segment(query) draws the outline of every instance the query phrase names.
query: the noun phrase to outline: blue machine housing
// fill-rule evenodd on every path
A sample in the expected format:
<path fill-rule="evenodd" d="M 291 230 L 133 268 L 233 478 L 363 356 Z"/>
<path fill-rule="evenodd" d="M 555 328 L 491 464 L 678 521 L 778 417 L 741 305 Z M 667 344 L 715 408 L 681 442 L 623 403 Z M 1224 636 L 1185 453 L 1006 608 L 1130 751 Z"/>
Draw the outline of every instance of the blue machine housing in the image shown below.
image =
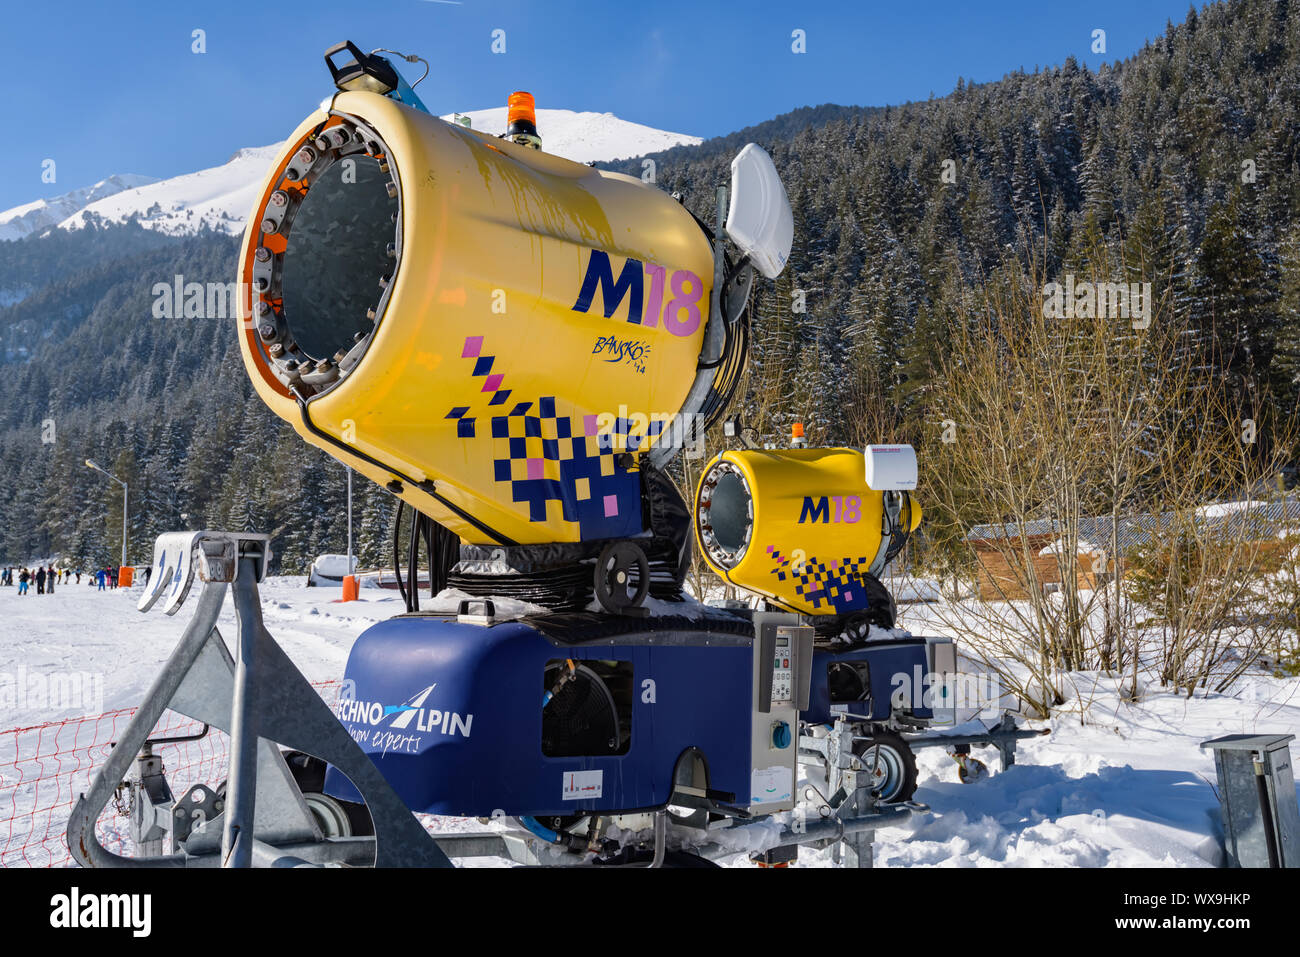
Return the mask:
<path fill-rule="evenodd" d="M 817 724 L 831 722 L 836 717 L 831 705 L 841 705 L 855 715 L 885 722 L 893 716 L 893 691 L 902 683 L 906 688 L 923 687 L 925 677 L 930 671 L 928 647 L 925 638 L 907 638 L 875 641 L 844 651 L 817 648 L 814 652 L 812 668 L 809 707 L 801 716 L 802 721 Z M 829 669 L 836 663 L 852 664 L 867 669 L 869 694 L 867 699 L 852 702 L 831 700 Z M 924 696 L 917 696 L 908 711 L 912 717 L 927 721 L 933 718 L 933 713 Z"/>
<path fill-rule="evenodd" d="M 336 714 L 404 802 L 415 812 L 459 816 L 557 816 L 660 808 L 669 802 L 678 761 L 687 753 L 702 755 L 708 768 L 708 787 L 728 803 L 746 804 L 750 786 L 753 706 L 753 627 L 747 619 L 733 616 L 699 619 L 679 617 L 631 618 L 586 614 L 557 615 L 480 625 L 441 615 L 415 613 L 398 616 L 367 629 L 353 645 Z M 624 754 L 557 758 L 543 753 L 543 707 L 546 667 L 564 659 L 581 662 L 623 662 L 631 664 L 630 739 Z M 866 663 L 871 695 L 848 709 L 883 722 L 890 717 L 892 687 L 898 675 L 919 676 L 928 669 L 925 639 L 902 638 L 838 652 L 820 649 L 814 652 L 809 709 L 800 717 L 814 723 L 834 720 L 827 670 L 833 662 Z M 361 800 L 349 779 L 330 767 L 324 791 L 342 800 Z M 913 709 L 915 718 L 930 718 L 929 709 Z"/>
<path fill-rule="evenodd" d="M 370 627 L 353 645 L 336 713 L 412 811 L 461 816 L 566 815 L 660 807 L 668 803 L 678 759 L 694 747 L 706 758 L 711 789 L 748 798 L 753 690 L 752 625 L 743 619 L 704 621 L 681 618 L 632 619 L 590 615 L 557 615 L 482 626 L 436 615 L 408 613 Z M 632 671 L 631 738 L 625 754 L 583 757 L 549 757 L 541 750 L 545 668 L 557 659 L 630 662 Z M 359 793 L 343 775 L 330 767 L 324 790 L 339 799 L 359 801 Z"/>

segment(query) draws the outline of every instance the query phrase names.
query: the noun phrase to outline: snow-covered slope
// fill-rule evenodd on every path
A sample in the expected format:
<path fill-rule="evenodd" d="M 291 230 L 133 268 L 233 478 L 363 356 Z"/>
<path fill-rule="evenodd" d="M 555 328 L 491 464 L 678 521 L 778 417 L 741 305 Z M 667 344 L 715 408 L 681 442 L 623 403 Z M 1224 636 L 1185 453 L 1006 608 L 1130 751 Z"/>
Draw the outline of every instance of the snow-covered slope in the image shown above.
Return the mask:
<path fill-rule="evenodd" d="M 58 224 L 65 229 L 82 228 L 90 216 L 98 216 L 110 222 L 122 222 L 136 215 L 146 227 L 174 235 L 197 232 L 205 227 L 234 234 L 242 231 L 245 218 L 254 201 L 267 167 L 274 159 L 280 147 L 276 145 L 239 150 L 225 165 L 164 180 L 93 202 Z"/>
<path fill-rule="evenodd" d="M 538 131 L 542 139 L 544 151 L 579 162 L 606 161 L 629 158 L 665 150 L 678 145 L 696 145 L 702 142 L 701 138 L 656 129 L 623 120 L 610 113 L 579 112 L 551 109 L 537 109 L 536 114 Z M 506 127 L 507 108 L 500 107 L 461 114 L 470 117 L 474 129 L 495 135 L 503 133 Z M 454 114 L 447 114 L 444 119 L 451 120 Z"/>
<path fill-rule="evenodd" d="M 114 176 L 92 187 L 51 200 L 38 201 L 0 213 L 0 239 L 18 239 L 33 232 L 56 225 L 66 229 L 81 229 L 92 216 L 119 223 L 135 217 L 145 226 L 172 235 L 194 233 L 206 227 L 232 234 L 240 233 L 266 170 L 280 148 L 280 143 L 240 150 L 223 165 L 160 181 L 138 176 Z M 623 120 L 611 114 L 545 109 L 537 111 L 538 126 L 546 151 L 580 162 L 603 161 L 633 157 L 683 144 L 699 144 L 700 138 L 659 130 Z M 505 107 L 467 112 L 475 129 L 493 134 L 503 133 L 506 123 Z"/>
<path fill-rule="evenodd" d="M 95 202 L 122 192 L 158 182 L 155 178 L 132 174 L 121 174 L 111 176 L 89 187 L 71 191 L 60 196 L 31 202 L 0 213 L 0 240 L 15 240 L 59 224 L 75 213 Z"/>

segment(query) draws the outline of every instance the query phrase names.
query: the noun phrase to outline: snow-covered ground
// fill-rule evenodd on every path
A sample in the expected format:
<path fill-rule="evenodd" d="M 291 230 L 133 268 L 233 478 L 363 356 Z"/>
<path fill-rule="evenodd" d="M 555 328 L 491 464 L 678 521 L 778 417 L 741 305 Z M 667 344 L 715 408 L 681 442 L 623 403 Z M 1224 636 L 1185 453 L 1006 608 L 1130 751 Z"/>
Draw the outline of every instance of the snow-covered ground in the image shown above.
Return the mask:
<path fill-rule="evenodd" d="M 1300 727 L 1300 680 L 1248 675 L 1226 695 L 1199 695 L 1192 699 L 1152 690 L 1140 704 L 1124 703 L 1111 680 L 1084 674 L 1091 703 L 1083 722 L 1076 713 L 1032 725 L 1051 728 L 1050 735 L 1021 743 L 1016 766 L 1000 772 L 994 750 L 974 750 L 990 766 L 991 776 L 977 784 L 959 784 L 956 764 L 939 748 L 917 753 L 920 786 L 914 799 L 933 808 L 902 826 L 879 830 L 875 848 L 877 866 L 1213 866 L 1220 861 L 1213 757 L 1197 746 L 1203 740 L 1234 732 L 1295 733 Z M 194 600 L 174 618 L 134 610 L 139 589 L 99 592 L 84 583 L 57 587 L 54 595 L 17 596 L 15 587 L 0 589 L 0 730 L 137 704 L 178 639 Z M 395 592 L 363 588 L 360 602 L 338 603 L 335 588 L 306 588 L 302 576 L 269 579 L 262 588 L 267 626 L 311 681 L 340 678 L 352 640 L 367 626 L 402 610 Z M 79 707 L 52 709 L 39 701 L 11 699 L 15 676 L 71 674 L 99 676 L 103 694 Z M 802 851 L 800 863 L 813 866 L 830 864 L 830 853 Z M 482 829 L 476 820 L 440 820 L 439 828 Z M 233 609 L 228 601 L 219 626 L 228 637 L 234 634 Z M 743 855 L 728 862 L 744 865 Z"/>
<path fill-rule="evenodd" d="M 17 595 L 17 588 L 0 588 L 0 728 L 31 725 L 87 713 L 136 706 L 177 642 L 193 610 L 194 596 L 173 618 L 156 611 L 144 615 L 135 609 L 141 588 L 98 591 L 83 583 L 59 585 L 53 595 Z M 310 681 L 322 681 L 341 678 L 352 642 L 365 627 L 403 610 L 398 593 L 380 589 L 366 589 L 358 602 L 340 603 L 337 589 L 305 588 L 305 576 L 272 578 L 262 586 L 263 614 L 268 627 Z M 40 701 L 5 708 L 3 676 L 17 675 L 22 668 L 27 675 L 91 675 L 102 680 L 102 700 L 85 709 L 42 707 Z M 229 640 L 236 634 L 232 600 L 228 595 L 218 627 Z"/>

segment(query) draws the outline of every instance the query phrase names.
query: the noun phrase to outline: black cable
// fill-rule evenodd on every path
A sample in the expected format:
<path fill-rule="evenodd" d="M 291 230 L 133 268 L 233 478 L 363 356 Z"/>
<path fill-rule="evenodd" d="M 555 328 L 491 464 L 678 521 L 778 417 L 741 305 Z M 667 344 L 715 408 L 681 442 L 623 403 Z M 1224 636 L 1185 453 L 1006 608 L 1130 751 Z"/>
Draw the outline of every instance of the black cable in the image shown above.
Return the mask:
<path fill-rule="evenodd" d="M 500 544 L 509 546 L 519 544 L 514 540 L 496 531 L 437 492 L 435 484 L 431 480 L 417 481 L 404 473 L 343 442 L 320 429 L 311 419 L 307 400 L 295 386 L 291 386 L 290 391 L 298 404 L 304 426 L 314 435 L 355 457 L 381 468 L 406 483 L 423 491 L 450 511 Z"/>
<path fill-rule="evenodd" d="M 902 493 L 905 497 L 906 520 L 899 525 L 886 510 L 886 516 L 890 522 L 890 544 L 887 548 L 885 558 L 884 565 L 888 565 L 904 546 L 910 534 L 912 511 L 912 502 L 910 494 Z"/>
<path fill-rule="evenodd" d="M 432 545 L 430 594 L 437 594 L 447 587 L 451 570 L 459 560 L 460 541 L 458 536 L 439 523 L 430 520 Z"/>
<path fill-rule="evenodd" d="M 412 522 L 404 561 L 401 546 L 403 516 L 408 506 L 399 500 L 393 528 L 393 567 L 398 587 L 407 613 L 419 612 L 419 573 L 420 549 L 422 543 L 430 574 L 429 595 L 433 599 L 448 586 L 452 568 L 459 560 L 460 538 L 447 528 L 412 506 Z M 494 589 L 484 594 L 506 594 L 502 589 Z M 491 579 L 498 583 L 502 579 Z M 403 578 L 403 564 L 406 570 Z"/>
<path fill-rule="evenodd" d="M 400 546 L 402 516 L 406 506 L 404 502 L 399 499 L 398 506 L 394 521 L 393 544 L 393 565 L 399 592 L 403 600 L 404 605 L 409 612 L 410 605 L 406 589 L 403 583 L 401 571 Z"/>
<path fill-rule="evenodd" d="M 413 508 L 413 518 L 407 552 L 409 589 L 408 590 L 407 609 L 408 613 L 419 612 L 418 565 L 418 550 L 421 527 L 424 517 L 419 511 Z"/>
<path fill-rule="evenodd" d="M 422 516 L 421 529 L 421 538 L 424 548 L 426 562 L 429 568 L 430 579 L 429 598 L 435 598 L 439 590 L 436 583 L 437 575 L 437 558 L 434 547 L 434 530 L 436 523 L 428 516 Z"/>

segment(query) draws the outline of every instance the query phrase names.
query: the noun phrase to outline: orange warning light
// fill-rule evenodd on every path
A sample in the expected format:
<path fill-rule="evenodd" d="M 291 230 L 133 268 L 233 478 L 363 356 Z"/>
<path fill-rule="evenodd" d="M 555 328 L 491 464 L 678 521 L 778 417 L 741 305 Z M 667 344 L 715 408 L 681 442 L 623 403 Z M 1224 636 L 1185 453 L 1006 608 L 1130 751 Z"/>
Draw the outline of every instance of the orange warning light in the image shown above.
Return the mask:
<path fill-rule="evenodd" d="M 530 93 L 525 91 L 517 91 L 509 95 L 508 102 L 508 112 L 507 127 L 512 126 L 518 121 L 524 121 L 535 127 L 536 121 L 534 96 Z"/>

